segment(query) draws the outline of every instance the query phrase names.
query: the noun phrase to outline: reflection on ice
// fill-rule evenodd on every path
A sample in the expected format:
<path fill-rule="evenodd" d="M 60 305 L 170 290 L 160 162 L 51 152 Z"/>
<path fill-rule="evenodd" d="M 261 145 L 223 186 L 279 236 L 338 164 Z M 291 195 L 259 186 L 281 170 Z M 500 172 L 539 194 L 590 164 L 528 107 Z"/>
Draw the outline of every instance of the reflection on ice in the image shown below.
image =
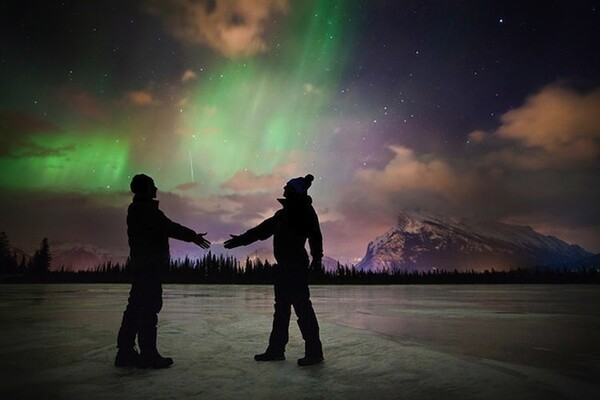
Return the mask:
<path fill-rule="evenodd" d="M 312 298 L 320 322 L 326 362 L 318 367 L 299 368 L 294 361 L 304 350 L 298 327 L 292 323 L 286 362 L 256 363 L 251 357 L 266 348 L 271 323 L 272 294 L 269 286 L 215 286 L 169 285 L 165 287 L 164 309 L 159 316 L 159 346 L 161 353 L 175 358 L 175 366 L 166 370 L 122 370 L 113 367 L 116 334 L 127 295 L 127 285 L 5 285 L 0 287 L 0 375 L 0 398 L 106 399 L 119 398 L 264 398 L 351 399 L 355 398 L 460 399 L 592 398 L 600 388 L 596 383 L 599 373 L 600 348 L 596 337 L 600 323 L 600 289 L 592 286 L 458 286 L 312 287 Z"/>

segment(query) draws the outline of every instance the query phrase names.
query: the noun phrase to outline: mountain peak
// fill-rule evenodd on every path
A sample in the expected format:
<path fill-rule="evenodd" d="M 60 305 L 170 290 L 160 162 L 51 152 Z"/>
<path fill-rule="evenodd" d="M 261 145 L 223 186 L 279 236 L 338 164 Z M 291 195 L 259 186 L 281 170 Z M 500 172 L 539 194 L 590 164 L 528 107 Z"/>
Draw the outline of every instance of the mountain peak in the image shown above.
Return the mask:
<path fill-rule="evenodd" d="M 496 222 L 476 221 L 464 218 L 459 219 L 419 210 L 409 210 L 399 212 L 396 226 L 370 243 L 364 258 L 355 266 L 360 270 L 386 271 L 403 270 L 409 271 L 418 270 L 427 271 L 433 269 L 483 270 L 493 268 L 502 270 L 512 268 L 571 263 L 592 255 L 579 246 L 568 244 L 557 238 L 540 234 L 530 227 Z"/>

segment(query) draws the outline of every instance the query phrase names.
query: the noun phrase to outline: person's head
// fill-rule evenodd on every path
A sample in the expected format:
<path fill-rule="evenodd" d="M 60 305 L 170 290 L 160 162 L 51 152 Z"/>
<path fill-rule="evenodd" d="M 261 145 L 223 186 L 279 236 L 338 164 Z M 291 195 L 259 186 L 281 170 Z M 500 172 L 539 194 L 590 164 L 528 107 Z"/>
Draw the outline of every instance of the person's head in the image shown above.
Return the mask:
<path fill-rule="evenodd" d="M 308 195 L 307 192 L 311 185 L 314 179 L 314 175 L 309 174 L 304 177 L 300 177 L 289 180 L 285 186 L 283 194 L 285 198 L 301 197 L 305 197 Z"/>
<path fill-rule="evenodd" d="M 130 187 L 131 191 L 135 194 L 136 197 L 143 198 L 147 198 L 151 199 L 156 197 L 157 193 L 157 189 L 152 178 L 144 174 L 139 174 L 134 176 L 131 182 Z"/>

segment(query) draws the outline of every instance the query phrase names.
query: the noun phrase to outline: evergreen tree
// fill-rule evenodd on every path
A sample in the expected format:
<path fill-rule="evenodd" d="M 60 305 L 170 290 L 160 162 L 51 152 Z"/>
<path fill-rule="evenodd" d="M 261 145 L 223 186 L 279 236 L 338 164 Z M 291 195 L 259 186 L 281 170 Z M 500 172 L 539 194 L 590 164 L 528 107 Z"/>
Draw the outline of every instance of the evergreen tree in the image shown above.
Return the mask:
<path fill-rule="evenodd" d="M 51 257 L 49 244 L 47 238 L 44 238 L 41 243 L 40 247 L 35 253 L 31 261 L 30 268 L 31 273 L 40 275 L 44 274 L 48 272 L 50 267 Z"/>
<path fill-rule="evenodd" d="M 16 272 L 17 262 L 12 253 L 10 243 L 7 236 L 5 232 L 0 232 L 0 273 L 12 273 Z"/>
<path fill-rule="evenodd" d="M 27 272 L 27 264 L 25 256 L 22 256 L 21 259 L 20 263 L 18 267 L 18 273 L 23 274 Z M 15 260 L 16 258 L 16 254 L 15 256 Z"/>

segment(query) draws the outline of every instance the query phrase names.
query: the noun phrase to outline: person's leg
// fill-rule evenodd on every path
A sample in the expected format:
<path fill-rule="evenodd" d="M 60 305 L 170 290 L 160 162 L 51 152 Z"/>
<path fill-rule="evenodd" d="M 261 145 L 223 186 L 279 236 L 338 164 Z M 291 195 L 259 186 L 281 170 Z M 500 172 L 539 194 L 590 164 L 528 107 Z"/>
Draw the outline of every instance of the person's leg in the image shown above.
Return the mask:
<path fill-rule="evenodd" d="M 267 351 L 274 354 L 284 354 L 286 345 L 287 345 L 289 338 L 289 324 L 291 313 L 291 303 L 283 296 L 276 296 L 274 307 L 274 312 L 272 329 L 269 340 L 269 347 Z M 281 286 L 278 290 L 282 290 Z"/>
<path fill-rule="evenodd" d="M 173 364 L 173 359 L 169 357 L 165 357 L 161 356 L 157 349 L 157 325 L 156 327 L 157 318 L 156 314 L 153 314 L 154 318 L 153 320 L 152 315 L 148 315 L 141 327 L 138 339 L 139 341 L 141 351 L 137 367 L 140 368 L 153 368 L 155 369 L 168 367 Z"/>
<path fill-rule="evenodd" d="M 285 348 L 289 339 L 289 324 L 291 313 L 291 303 L 289 298 L 287 281 L 281 272 L 274 272 L 274 289 L 275 297 L 273 322 L 272 329 L 269 340 L 269 345 L 265 353 L 255 355 L 255 361 L 269 361 L 284 360 Z"/>
<path fill-rule="evenodd" d="M 320 331 L 317 319 L 310 298 L 307 276 L 304 274 L 300 274 L 295 281 L 293 292 L 293 304 L 295 312 L 298 318 L 297 322 L 303 338 L 305 342 L 305 357 L 298 360 L 299 365 L 311 365 L 323 361 L 323 355 L 322 344 L 320 340 Z"/>
<path fill-rule="evenodd" d="M 149 279 L 145 280 L 143 289 L 144 295 L 144 300 L 140 312 L 140 323 L 138 335 L 138 340 L 140 348 L 140 355 L 138 364 L 138 368 L 165 368 L 173 364 L 173 359 L 169 357 L 162 357 L 157 349 L 157 330 L 158 314 L 162 307 L 162 286 L 159 279 L 155 277 L 149 277 Z"/>
<path fill-rule="evenodd" d="M 118 333 L 117 342 L 118 352 L 115 361 L 115 366 L 120 367 L 131 367 L 135 366 L 139 355 L 135 348 L 135 339 L 138 332 L 140 319 L 140 310 L 139 291 L 136 282 L 134 281 L 131 288 L 126 308 L 124 312 L 120 328 Z"/>

